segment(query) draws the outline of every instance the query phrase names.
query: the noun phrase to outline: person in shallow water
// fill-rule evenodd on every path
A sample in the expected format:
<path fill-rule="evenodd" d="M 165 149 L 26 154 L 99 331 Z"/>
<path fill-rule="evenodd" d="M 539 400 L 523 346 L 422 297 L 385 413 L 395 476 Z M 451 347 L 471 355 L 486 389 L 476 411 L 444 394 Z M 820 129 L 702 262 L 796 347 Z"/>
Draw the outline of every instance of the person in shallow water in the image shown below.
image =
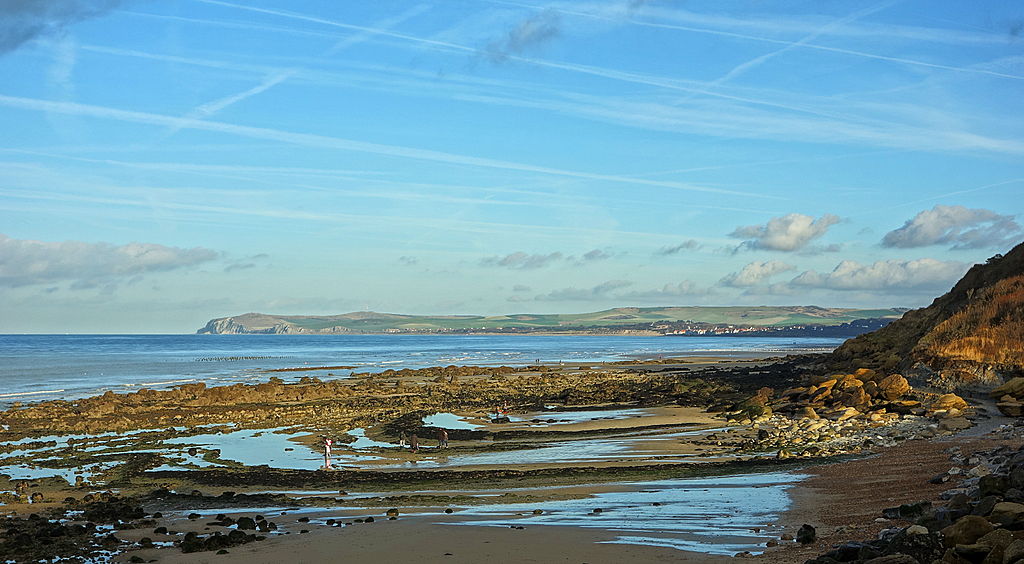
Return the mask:
<path fill-rule="evenodd" d="M 440 428 L 438 432 L 438 448 L 440 449 L 448 447 L 448 433 L 446 429 Z"/>
<path fill-rule="evenodd" d="M 322 436 L 324 443 L 324 469 L 331 469 L 331 453 L 333 440 L 326 436 Z"/>
<path fill-rule="evenodd" d="M 415 432 L 411 434 L 410 443 L 411 452 L 417 453 L 419 446 L 418 436 Z"/>

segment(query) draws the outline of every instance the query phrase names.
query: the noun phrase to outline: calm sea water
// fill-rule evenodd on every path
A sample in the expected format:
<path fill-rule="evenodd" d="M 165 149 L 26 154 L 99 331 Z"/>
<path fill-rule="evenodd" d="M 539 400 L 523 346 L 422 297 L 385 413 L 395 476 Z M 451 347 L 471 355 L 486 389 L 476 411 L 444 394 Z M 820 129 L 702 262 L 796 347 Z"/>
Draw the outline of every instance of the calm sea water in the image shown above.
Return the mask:
<path fill-rule="evenodd" d="M 833 349 L 842 339 L 808 338 L 571 336 L 514 336 L 300 335 L 0 335 L 0 405 L 21 401 L 77 398 L 105 391 L 126 392 L 145 387 L 164 388 L 188 382 L 207 382 L 211 385 L 263 381 L 275 375 L 287 381 L 311 375 L 326 379 L 326 372 L 291 372 L 268 374 L 267 369 L 312 366 L 350 365 L 358 371 L 380 371 L 390 368 L 416 368 L 449 364 L 520 365 L 538 362 L 594 362 L 629 359 L 635 357 L 710 352 L 735 354 L 803 349 Z M 350 370 L 331 370 L 335 378 L 349 375 Z"/>

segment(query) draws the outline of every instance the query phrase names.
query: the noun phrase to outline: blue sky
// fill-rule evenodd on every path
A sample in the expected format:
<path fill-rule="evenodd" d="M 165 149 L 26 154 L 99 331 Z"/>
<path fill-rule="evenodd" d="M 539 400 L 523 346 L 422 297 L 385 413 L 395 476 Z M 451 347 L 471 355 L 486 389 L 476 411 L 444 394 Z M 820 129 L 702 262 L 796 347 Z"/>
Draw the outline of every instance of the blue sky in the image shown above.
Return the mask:
<path fill-rule="evenodd" d="M 0 332 L 191 332 L 212 317 L 248 312 L 327 314 L 358 310 L 420 313 L 576 312 L 631 305 L 722 305 L 921 306 L 946 290 L 968 267 L 1023 240 L 1019 217 L 1024 210 L 1024 11 L 1017 2 L 611 1 L 540 2 L 448 0 L 442 2 L 10 0 L 0 10 Z"/>

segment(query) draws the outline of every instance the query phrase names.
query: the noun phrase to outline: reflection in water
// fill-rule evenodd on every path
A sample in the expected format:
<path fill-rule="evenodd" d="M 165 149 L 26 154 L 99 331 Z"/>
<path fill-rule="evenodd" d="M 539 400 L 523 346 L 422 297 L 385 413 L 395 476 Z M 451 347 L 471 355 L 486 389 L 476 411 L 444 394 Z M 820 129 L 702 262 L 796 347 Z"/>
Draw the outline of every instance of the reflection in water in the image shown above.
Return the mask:
<path fill-rule="evenodd" d="M 289 469 L 316 469 L 323 465 L 323 454 L 293 440 L 305 433 L 285 433 L 286 427 L 271 429 L 249 429 L 220 434 L 207 434 L 169 439 L 164 442 L 171 444 L 201 445 L 206 448 L 219 450 L 221 459 L 234 461 L 249 466 L 265 465 L 276 468 Z M 376 460 L 380 457 L 364 455 L 347 455 L 335 453 L 332 459 L 335 463 L 346 464 Z M 364 437 L 367 442 L 372 440 Z"/>
<path fill-rule="evenodd" d="M 519 503 L 466 508 L 460 515 L 482 517 L 482 520 L 468 520 L 459 524 L 480 526 L 541 525 L 573 526 L 604 529 L 624 533 L 607 542 L 661 546 L 713 554 L 733 555 L 743 551 L 757 552 L 769 538 L 778 538 L 780 531 L 774 524 L 788 505 L 787 488 L 806 476 L 784 473 L 767 473 L 721 477 L 651 481 L 626 484 L 628 491 L 598 493 L 589 498 L 538 503 Z M 542 515 L 532 515 L 534 509 L 544 510 Z"/>
<path fill-rule="evenodd" d="M 534 425 L 553 425 L 568 424 L 599 420 L 617 420 L 655 415 L 651 410 L 640 408 L 633 409 L 594 410 L 572 411 L 556 411 L 536 412 L 518 416 L 509 416 L 512 422 L 530 423 Z"/>
<path fill-rule="evenodd" d="M 460 429 L 473 430 L 481 426 L 467 421 L 462 417 L 452 413 L 436 413 L 424 418 L 424 426 L 442 427 L 448 429 Z"/>

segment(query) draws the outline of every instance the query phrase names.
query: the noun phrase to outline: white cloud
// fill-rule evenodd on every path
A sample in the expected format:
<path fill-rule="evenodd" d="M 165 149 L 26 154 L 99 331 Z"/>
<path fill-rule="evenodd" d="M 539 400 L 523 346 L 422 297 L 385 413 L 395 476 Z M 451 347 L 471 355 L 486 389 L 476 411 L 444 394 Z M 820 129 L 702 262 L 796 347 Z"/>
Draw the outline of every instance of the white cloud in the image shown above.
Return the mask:
<path fill-rule="evenodd" d="M 763 225 L 756 225 L 740 227 L 730 233 L 731 237 L 746 239 L 736 250 L 744 248 L 791 252 L 803 249 L 809 242 L 825 234 L 829 227 L 839 222 L 840 218 L 834 215 L 826 214 L 816 220 L 811 216 L 795 213 L 791 213 L 784 216 L 773 218 Z"/>
<path fill-rule="evenodd" d="M 494 256 L 481 259 L 480 264 L 484 266 L 490 266 L 503 267 L 513 269 L 530 269 L 541 268 L 560 261 L 564 260 L 565 256 L 560 252 L 553 252 L 549 254 L 530 254 L 520 251 L 503 256 Z"/>
<path fill-rule="evenodd" d="M 753 262 L 749 263 L 739 271 L 728 274 L 719 281 L 720 285 L 732 287 L 743 288 L 754 286 L 763 282 L 777 274 L 788 271 L 795 270 L 795 266 L 779 261 L 773 261 Z"/>
<path fill-rule="evenodd" d="M 0 233 L 0 287 L 17 287 L 58 282 L 71 282 L 71 289 L 85 289 L 132 279 L 144 274 L 185 268 L 214 260 L 221 256 L 218 252 L 200 247 L 188 249 L 149 243 L 132 243 L 121 245 L 75 241 L 51 242 L 14 239 Z"/>
<path fill-rule="evenodd" d="M 793 287 L 814 288 L 848 291 L 881 290 L 898 291 L 929 288 L 940 289 L 949 287 L 965 273 L 969 264 L 953 261 L 940 261 L 928 258 L 907 261 L 893 260 L 877 261 L 871 264 L 863 264 L 849 260 L 842 261 L 830 272 L 805 271 L 796 277 L 788 284 Z"/>
<path fill-rule="evenodd" d="M 930 210 L 921 211 L 901 227 L 887 233 L 883 238 L 882 246 L 893 248 L 910 248 L 952 243 L 952 249 L 959 250 L 1005 246 L 1016 241 L 1021 235 L 1021 226 L 1015 222 L 1013 215 L 1001 215 L 986 209 L 970 209 L 963 206 L 952 206 L 936 205 Z"/>

